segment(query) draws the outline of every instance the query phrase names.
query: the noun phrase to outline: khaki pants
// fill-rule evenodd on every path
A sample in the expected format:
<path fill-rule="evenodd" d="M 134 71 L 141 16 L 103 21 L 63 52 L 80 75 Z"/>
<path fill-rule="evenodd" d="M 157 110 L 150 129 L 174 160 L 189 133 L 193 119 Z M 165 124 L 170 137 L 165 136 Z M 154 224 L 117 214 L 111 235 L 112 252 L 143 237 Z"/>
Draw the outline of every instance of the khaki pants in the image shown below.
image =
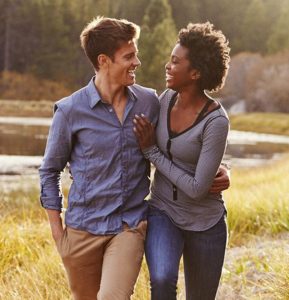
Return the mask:
<path fill-rule="evenodd" d="M 69 282 L 72 293 L 75 300 L 128 300 L 133 293 L 134 286 L 140 270 L 144 249 L 144 242 L 146 230 L 146 221 L 141 221 L 136 228 L 130 228 L 125 224 L 124 229 L 121 233 L 114 235 L 95 235 L 68 227 L 65 230 L 63 235 L 58 243 L 57 247 L 67 272 Z"/>

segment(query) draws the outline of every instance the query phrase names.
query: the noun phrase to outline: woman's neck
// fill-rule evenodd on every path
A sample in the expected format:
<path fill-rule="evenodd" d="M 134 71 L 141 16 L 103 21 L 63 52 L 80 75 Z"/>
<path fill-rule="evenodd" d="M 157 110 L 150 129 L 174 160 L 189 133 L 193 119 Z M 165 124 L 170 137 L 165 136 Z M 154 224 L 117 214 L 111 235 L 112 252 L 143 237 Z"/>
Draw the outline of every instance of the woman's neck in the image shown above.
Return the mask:
<path fill-rule="evenodd" d="M 207 102 L 208 98 L 204 92 L 196 89 L 190 88 L 191 89 L 187 89 L 179 91 L 178 94 L 176 104 L 179 107 L 184 109 L 188 107 L 197 107 L 202 106 Z"/>

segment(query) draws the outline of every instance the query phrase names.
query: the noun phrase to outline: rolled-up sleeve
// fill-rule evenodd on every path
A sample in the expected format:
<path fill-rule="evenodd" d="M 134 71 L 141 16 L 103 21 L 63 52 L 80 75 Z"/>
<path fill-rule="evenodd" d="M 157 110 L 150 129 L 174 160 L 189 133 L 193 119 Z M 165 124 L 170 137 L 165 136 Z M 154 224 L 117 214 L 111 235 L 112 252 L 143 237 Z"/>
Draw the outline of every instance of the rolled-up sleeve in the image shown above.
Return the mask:
<path fill-rule="evenodd" d="M 40 201 L 42 206 L 47 209 L 57 210 L 61 211 L 62 207 L 62 200 L 63 198 L 61 189 L 60 176 L 61 171 L 64 169 L 69 159 L 71 151 L 71 147 L 72 135 L 69 124 L 61 108 L 57 108 L 53 118 L 48 137 L 44 157 L 41 165 L 39 169 L 41 190 Z"/>

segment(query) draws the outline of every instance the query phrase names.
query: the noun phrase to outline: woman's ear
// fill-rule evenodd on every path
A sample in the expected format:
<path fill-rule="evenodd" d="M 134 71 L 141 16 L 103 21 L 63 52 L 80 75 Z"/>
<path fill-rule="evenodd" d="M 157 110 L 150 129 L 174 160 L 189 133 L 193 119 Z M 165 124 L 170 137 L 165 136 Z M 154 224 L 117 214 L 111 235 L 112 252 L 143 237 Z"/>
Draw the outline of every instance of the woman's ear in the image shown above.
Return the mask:
<path fill-rule="evenodd" d="M 193 68 L 191 75 L 191 79 L 194 80 L 198 80 L 201 76 L 200 72 L 198 70 L 194 69 Z"/>

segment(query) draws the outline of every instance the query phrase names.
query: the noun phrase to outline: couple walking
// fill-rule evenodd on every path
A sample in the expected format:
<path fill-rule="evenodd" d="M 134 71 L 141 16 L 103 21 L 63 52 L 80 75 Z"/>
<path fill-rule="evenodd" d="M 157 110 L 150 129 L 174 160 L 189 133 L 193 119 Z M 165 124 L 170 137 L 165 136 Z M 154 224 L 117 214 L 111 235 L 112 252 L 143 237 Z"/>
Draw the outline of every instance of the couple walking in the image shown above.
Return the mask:
<path fill-rule="evenodd" d="M 46 209 L 50 223 L 53 237 L 67 273 L 70 286 L 74 299 L 83 300 L 97 299 L 120 300 L 130 299 L 139 273 L 144 251 L 149 268 L 152 299 L 175 299 L 180 259 L 183 254 L 187 299 L 214 299 L 220 279 L 226 245 L 227 233 L 225 220 L 226 212 L 221 192 L 229 186 L 228 172 L 220 165 L 225 150 L 229 124 L 228 118 L 220 103 L 207 95 L 204 90 L 217 90 L 222 87 L 227 73 L 229 58 L 229 48 L 225 37 L 209 23 L 190 24 L 179 32 L 177 42 L 165 67 L 167 88 L 158 99 L 154 90 L 137 85 L 135 71 L 140 66 L 137 45 L 140 30 L 137 25 L 125 20 L 98 17 L 86 26 L 80 36 L 82 48 L 93 66 L 95 74 L 88 85 L 56 103 L 54 115 L 40 172 L 41 186 L 41 204 Z M 69 193 L 64 226 L 61 216 L 63 197 L 61 191 L 60 174 L 68 162 L 73 178 Z M 149 192 L 150 163 L 157 168 L 152 183 L 149 201 L 144 200 Z"/>

